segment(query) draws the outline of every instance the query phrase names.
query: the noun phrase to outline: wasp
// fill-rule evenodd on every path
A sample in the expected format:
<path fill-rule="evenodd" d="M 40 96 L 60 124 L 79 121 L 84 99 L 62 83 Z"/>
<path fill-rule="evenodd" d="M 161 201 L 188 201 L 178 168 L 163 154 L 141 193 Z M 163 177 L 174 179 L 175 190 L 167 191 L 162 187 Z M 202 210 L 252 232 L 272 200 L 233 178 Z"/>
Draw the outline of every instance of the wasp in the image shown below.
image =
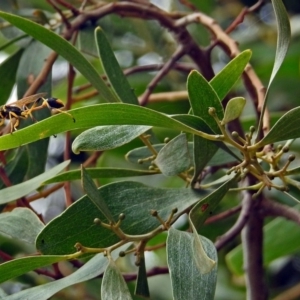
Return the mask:
<path fill-rule="evenodd" d="M 39 93 L 28 97 L 23 98 L 15 102 L 1 106 L 0 109 L 0 126 L 4 124 L 5 120 L 6 119 L 10 120 L 11 127 L 11 131 L 16 130 L 19 125 L 21 119 L 26 119 L 29 117 L 34 120 L 33 115 L 32 117 L 32 112 L 39 110 L 47 106 L 51 110 L 53 110 L 66 114 L 72 118 L 75 123 L 75 120 L 72 115 L 66 112 L 61 110 L 64 106 L 63 102 L 59 99 L 55 98 L 50 98 L 46 99 L 43 97 L 47 94 L 43 93 Z M 13 123 L 13 119 L 15 120 Z"/>

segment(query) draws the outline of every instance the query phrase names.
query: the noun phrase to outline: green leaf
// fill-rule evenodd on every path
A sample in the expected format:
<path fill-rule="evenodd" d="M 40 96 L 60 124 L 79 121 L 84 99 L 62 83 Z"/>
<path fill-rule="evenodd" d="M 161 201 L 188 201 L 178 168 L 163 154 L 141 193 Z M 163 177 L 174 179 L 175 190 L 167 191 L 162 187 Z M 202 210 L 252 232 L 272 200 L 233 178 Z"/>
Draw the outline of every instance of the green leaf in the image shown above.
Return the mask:
<path fill-rule="evenodd" d="M 125 103 L 134 104 L 138 105 L 139 103 L 134 91 L 129 84 L 129 83 L 118 63 L 111 48 L 107 39 L 103 31 L 100 27 L 97 27 L 95 31 L 95 38 L 97 43 L 97 47 L 101 63 L 109 80 L 111 84 L 113 89 L 118 96 L 120 100 Z"/>
<path fill-rule="evenodd" d="M 290 25 L 289 18 L 282 0 L 272 0 L 272 2 L 277 22 L 278 32 L 277 44 L 276 51 L 275 60 L 270 79 L 269 83 L 267 88 L 266 97 L 264 101 L 263 106 L 261 109 L 261 113 L 258 128 L 261 129 L 262 127 L 262 123 L 266 107 L 267 101 L 267 96 L 271 85 L 275 77 L 283 62 L 287 52 L 289 45 L 291 37 L 291 30 Z"/>
<path fill-rule="evenodd" d="M 44 227 L 44 225 L 33 211 L 27 208 L 16 208 L 10 212 L 5 212 L 0 214 L 0 233 L 10 236 L 12 238 L 23 241 L 30 244 L 34 244 L 36 237 L 39 233 Z"/>
<path fill-rule="evenodd" d="M 205 122 L 202 126 L 204 126 L 202 130 L 208 125 L 215 133 L 221 133 L 218 125 L 212 116 L 208 113 L 209 107 L 214 107 L 216 110 L 216 114 L 220 120 L 223 118 L 223 108 L 217 95 L 212 87 L 200 73 L 196 71 L 193 71 L 189 74 L 187 82 L 187 86 L 191 107 L 194 115 L 201 117 Z M 218 149 L 218 147 L 215 143 L 211 141 L 198 136 L 194 135 L 193 139 L 194 141 L 194 147 L 193 152 L 194 156 L 194 174 L 192 182 L 193 186 L 199 175 L 207 164 L 207 163 L 214 155 Z M 199 122 L 197 129 L 201 128 L 201 124 Z M 207 129 L 204 131 L 207 132 Z"/>
<path fill-rule="evenodd" d="M 239 118 L 242 113 L 243 110 L 246 103 L 246 102 L 245 98 L 241 97 L 238 97 L 230 99 L 226 106 L 225 110 L 224 117 L 221 123 L 224 125 L 235 119 Z"/>
<path fill-rule="evenodd" d="M 41 70 L 44 66 L 46 60 L 52 51 L 47 46 L 43 44 L 38 41 L 32 40 L 25 49 L 20 61 L 17 72 L 16 76 L 17 90 L 17 95 L 19 99 L 21 99 L 31 84 L 28 80 L 28 76 L 35 78 L 40 74 Z M 44 77 L 43 83 L 37 92 L 38 93 L 46 93 L 51 97 L 52 83 L 52 72 L 50 72 L 45 79 Z M 49 110 L 44 110 L 45 117 L 50 115 Z M 30 122 L 32 123 L 32 120 L 27 120 Z"/>
<path fill-rule="evenodd" d="M 147 108 L 129 104 L 113 103 L 109 104 L 101 104 L 88 106 L 71 110 L 68 112 L 75 118 L 76 122 L 75 122 L 67 115 L 61 113 L 41 121 L 18 131 L 0 137 L 0 151 L 18 147 L 25 144 L 70 130 L 84 128 L 84 129 L 102 125 L 140 125 L 164 127 L 196 134 L 200 132 L 189 126 L 203 121 L 199 117 L 184 115 L 180 118 L 183 122 L 179 121 L 167 115 Z M 188 123 L 189 125 L 182 123 L 184 122 Z"/>
<path fill-rule="evenodd" d="M 131 141 L 145 132 L 151 128 L 150 126 L 146 126 L 118 125 L 113 125 L 111 126 L 98 126 L 85 131 L 78 136 L 77 136 L 72 145 L 72 151 L 77 154 L 81 151 L 102 151 L 119 147 Z"/>
<path fill-rule="evenodd" d="M 49 48 L 37 41 L 32 41 L 26 48 L 20 61 L 16 77 L 17 84 L 18 98 L 21 99 L 29 87 L 28 80 L 29 76 L 37 77 L 43 68 L 45 61 L 51 52 Z M 34 177 L 44 172 L 47 158 L 49 139 L 45 139 L 29 144 L 27 147 L 29 162 L 29 166 L 26 177 L 29 179 Z M 37 92 L 45 92 L 49 95 L 51 95 L 52 85 L 52 73 L 50 72 Z M 34 120 L 40 120 L 50 116 L 50 110 L 44 109 L 34 113 Z M 33 123 L 32 119 L 30 118 L 21 122 L 19 129 L 27 126 Z M 39 159 L 37 162 L 37 156 Z"/>
<path fill-rule="evenodd" d="M 186 135 L 187 134 L 180 134 L 165 145 L 159 152 L 154 162 L 159 168 L 163 175 L 168 176 L 174 176 L 178 174 L 187 170 L 191 165 L 191 163 Z"/>
<path fill-rule="evenodd" d="M 150 298 L 150 294 L 149 290 L 147 274 L 145 261 L 145 257 L 144 256 L 140 258 L 140 260 L 138 270 L 137 283 L 136 281 L 135 295 L 145 298 Z"/>
<path fill-rule="evenodd" d="M 105 202 L 105 201 L 99 193 L 95 184 L 92 179 L 89 175 L 87 171 L 82 167 L 81 166 L 82 181 L 82 185 L 84 190 L 89 198 L 97 207 L 106 218 L 109 222 L 115 223 L 112 215 L 110 211 Z"/>
<path fill-rule="evenodd" d="M 167 189 L 150 187 L 137 182 L 127 181 L 123 181 L 105 185 L 98 189 L 99 193 L 106 203 L 114 218 L 118 219 L 120 213 L 125 213 L 125 218 L 121 224 L 121 228 L 125 233 L 134 235 L 146 233 L 157 228 L 160 224 L 157 219 L 151 216 L 151 210 L 157 210 L 161 218 L 165 220 L 169 217 L 172 210 L 176 207 L 180 213 L 198 201 L 208 193 L 204 190 L 198 191 L 186 188 L 174 189 Z M 86 247 L 106 247 L 116 243 L 120 240 L 113 232 L 101 226 L 94 224 L 94 218 L 105 218 L 96 206 L 91 202 L 87 196 L 84 196 L 69 207 L 59 216 L 47 224 L 47 225 L 37 238 L 36 242 L 36 246 L 38 250 L 45 254 L 55 253 L 66 254 L 74 251 L 74 243 L 79 242 Z"/>
<path fill-rule="evenodd" d="M 277 217 L 277 218 L 271 221 L 271 222 L 264 226 L 263 236 L 264 236 L 263 246 L 263 250 L 264 266 L 266 267 L 273 261 L 279 258 L 299 252 L 300 248 L 299 242 L 300 236 L 299 225 L 292 221 Z M 226 261 L 229 268 L 234 274 L 239 275 L 244 274 L 243 263 L 243 252 L 242 247 L 240 244 L 226 255 Z M 296 206 L 298 210 L 300 206 Z"/>
<path fill-rule="evenodd" d="M 263 139 L 258 143 L 260 147 L 265 146 L 263 145 L 271 144 L 276 142 L 283 141 L 300 137 L 299 125 L 300 123 L 300 107 L 296 107 L 284 114 L 275 124 Z"/>
<path fill-rule="evenodd" d="M 28 35 L 26 34 L 22 34 L 24 35 L 18 36 L 17 37 L 10 40 L 6 43 L 0 46 L 0 51 L 2 51 L 9 47 L 10 46 L 15 43 L 18 44 L 17 42 L 20 40 L 25 39 L 23 38 L 28 38 Z M 2 33 L 4 32 L 2 31 L 1 31 Z M 12 36 L 8 37 L 11 38 L 11 37 Z M 21 47 L 23 48 L 22 45 Z"/>
<path fill-rule="evenodd" d="M 275 60 L 268 88 L 271 84 L 282 64 L 287 53 L 291 37 L 291 31 L 289 18 L 282 0 L 272 0 L 272 2 L 276 18 L 277 19 L 278 33 L 276 52 Z"/>
<path fill-rule="evenodd" d="M 224 99 L 239 78 L 242 74 L 247 64 L 250 60 L 252 54 L 251 50 L 245 50 L 229 62 L 210 82 L 210 84 L 215 91 L 218 96 L 220 100 Z"/>
<path fill-rule="evenodd" d="M 194 135 L 193 138 L 193 159 L 194 173 L 192 181 L 192 187 L 196 183 L 200 175 L 204 168 L 208 165 L 209 161 L 213 158 L 218 150 L 218 146 L 217 144 L 213 142 L 198 136 Z"/>
<path fill-rule="evenodd" d="M 196 265 L 200 271 L 200 272 L 204 274 L 209 272 L 214 265 L 214 263 L 205 253 L 203 249 L 202 244 L 197 232 L 201 227 L 207 218 L 209 216 L 210 216 L 216 207 L 232 185 L 236 180 L 234 176 L 233 178 L 229 180 L 219 187 L 193 207 L 189 214 L 189 219 L 192 229 L 194 237 L 193 248 Z"/>
<path fill-rule="evenodd" d="M 1 105 L 5 104 L 9 97 L 11 93 L 13 87 L 15 83 L 17 69 L 18 69 L 19 62 L 21 58 L 23 53 L 23 49 L 20 49 L 17 51 L 0 64 L 0 76 L 1 80 L 0 93 L 0 103 Z"/>
<path fill-rule="evenodd" d="M 13 152 L 11 157 L 6 157 L 7 160 L 9 160 L 6 166 L 5 167 L 5 172 L 9 179 L 12 185 L 15 185 L 21 182 L 23 182 L 25 176 L 28 168 L 28 155 L 27 150 L 25 147 L 21 147 Z M 0 181 L 0 196 L 1 194 L 1 189 L 5 188 L 6 187 L 4 183 L 5 182 Z"/>
<path fill-rule="evenodd" d="M 145 170 L 129 169 L 115 168 L 85 168 L 86 172 L 93 178 L 109 178 L 116 177 L 114 178 L 125 177 L 129 177 L 142 176 L 160 174 L 157 171 Z M 43 183 L 44 185 L 52 183 L 69 181 L 81 179 L 81 171 L 79 170 L 74 170 L 70 171 L 67 171 L 55 176 L 52 178 L 48 180 Z"/>
<path fill-rule="evenodd" d="M 94 33 L 95 29 L 94 25 L 90 24 L 84 24 L 86 25 L 82 28 L 80 28 L 78 39 L 78 48 L 80 51 L 80 52 L 88 54 L 95 57 L 98 57 L 98 52 L 96 46 L 95 39 L 95 35 Z"/>
<path fill-rule="evenodd" d="M 198 71 L 194 70 L 189 75 L 187 81 L 187 87 L 191 106 L 194 115 L 201 117 L 209 126 L 215 133 L 221 133 L 218 125 L 212 116 L 208 112 L 209 108 L 212 107 L 216 109 L 216 114 L 219 119 L 222 120 L 224 115 L 223 108 L 219 99 L 216 93 L 210 84 L 206 80 Z"/>
<path fill-rule="evenodd" d="M 216 265 L 216 261 L 210 258 L 206 253 L 203 247 L 201 239 L 197 232 L 196 228 L 195 228 L 193 223 L 191 223 L 191 228 L 193 232 L 193 239 L 192 243 L 193 249 L 192 247 L 193 255 L 194 259 L 196 267 L 197 267 L 201 274 L 205 274 L 210 273 L 215 266 Z M 213 247 L 215 246 L 212 243 Z"/>
<path fill-rule="evenodd" d="M 214 156 L 207 162 L 207 165 L 212 166 L 217 166 L 229 163 L 232 163 L 238 161 L 234 157 L 226 152 L 222 149 L 218 149 L 218 150 Z M 151 156 L 152 154 L 148 147 L 145 146 L 143 147 L 136 148 L 128 152 L 125 157 L 129 162 L 137 164 L 141 164 L 137 161 L 140 159 L 144 159 Z M 193 159 L 193 142 L 188 142 L 189 154 L 191 158 L 192 161 Z M 164 144 L 157 144 L 153 145 L 154 149 L 158 152 L 166 145 Z M 236 148 L 229 147 L 232 152 L 233 150 L 238 157 L 240 155 L 236 149 Z M 149 161 L 144 161 L 142 165 L 147 166 L 151 165 Z"/>
<path fill-rule="evenodd" d="M 89 280 L 94 278 L 98 276 L 103 273 L 108 263 L 107 257 L 104 257 L 102 253 L 96 255 L 93 257 L 79 269 L 70 275 L 60 279 L 44 284 L 40 285 L 27 289 L 6 297 L 5 300 L 18 300 L 22 299 L 39 300 L 46 300 L 61 290 L 69 286 Z M 124 251 L 128 248 L 128 244 L 126 244 L 111 253 L 112 259 L 117 259 L 120 251 Z"/>
<path fill-rule="evenodd" d="M 127 285 L 121 273 L 112 259 L 110 259 L 109 263 L 106 269 L 102 280 L 101 289 L 101 299 L 104 300 L 120 300 L 118 299 L 127 300 L 132 300 L 132 298 L 127 286 Z"/>
<path fill-rule="evenodd" d="M 200 230 L 205 221 L 213 212 L 222 199 L 228 191 L 236 181 L 236 177 L 233 177 L 227 181 L 211 193 L 196 204 L 192 209 L 189 214 L 189 218 L 191 223 L 195 226 L 196 230 Z"/>
<path fill-rule="evenodd" d="M 70 257 L 67 255 L 57 255 L 49 256 L 43 255 L 45 256 L 29 256 L 22 258 L 16 259 L 0 264 L 0 283 L 4 282 L 8 280 L 19 276 L 28 272 L 32 270 L 62 261 L 66 260 Z"/>
<path fill-rule="evenodd" d="M 44 182 L 55 175 L 63 170 L 70 162 L 71 161 L 66 161 L 62 163 L 47 171 L 40 175 L 25 182 L 9 187 L 0 190 L 0 204 L 8 203 L 9 202 L 20 198 L 39 188 L 43 182 Z"/>
<path fill-rule="evenodd" d="M 167 245 L 167 256 L 171 279 L 173 295 L 173 299 L 178 300 L 187 299 L 192 300 L 205 299 L 209 300 L 209 299 L 213 300 L 216 286 L 217 276 L 217 267 L 213 268 L 210 273 L 202 274 L 197 267 L 194 259 L 193 244 L 194 238 L 191 233 L 183 232 L 170 228 L 168 232 Z M 201 241 L 205 251 L 210 258 L 215 261 L 217 260 L 217 253 L 213 243 L 204 237 L 201 236 Z"/>
<path fill-rule="evenodd" d="M 0 17 L 4 19 L 13 25 L 19 28 L 37 40 L 38 40 L 52 49 L 67 60 L 70 63 L 94 86 L 105 101 L 112 102 L 116 102 L 116 98 L 101 78 L 95 69 L 90 63 L 76 48 L 63 38 L 42 26 L 24 18 L 15 15 L 0 11 Z"/>

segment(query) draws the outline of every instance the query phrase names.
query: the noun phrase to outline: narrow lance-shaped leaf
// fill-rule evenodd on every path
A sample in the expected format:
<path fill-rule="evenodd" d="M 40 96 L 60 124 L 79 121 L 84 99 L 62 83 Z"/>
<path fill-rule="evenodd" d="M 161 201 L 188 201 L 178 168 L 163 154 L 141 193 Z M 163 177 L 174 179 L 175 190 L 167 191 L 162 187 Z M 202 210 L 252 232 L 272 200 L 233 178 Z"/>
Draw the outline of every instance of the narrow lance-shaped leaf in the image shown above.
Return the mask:
<path fill-rule="evenodd" d="M 219 127 L 214 118 L 208 112 L 210 107 L 215 108 L 217 117 L 222 120 L 223 116 L 223 108 L 218 97 L 216 93 L 212 87 L 200 73 L 196 71 L 192 71 L 188 76 L 187 85 L 191 107 L 194 115 L 199 116 L 207 123 L 203 125 L 209 126 L 215 133 L 220 133 Z M 193 152 L 194 156 L 194 174 L 192 182 L 192 186 L 194 185 L 199 175 L 208 162 L 214 155 L 219 147 L 215 143 L 211 141 L 195 135 L 193 137 L 194 143 L 194 147 Z M 201 124 L 197 125 L 200 126 Z"/>
<path fill-rule="evenodd" d="M 29 256 L 22 258 L 16 259 L 0 264 L 0 283 L 4 282 L 8 280 L 19 276 L 35 269 L 56 263 L 62 261 L 69 259 L 68 255 L 45 255 L 41 256 Z"/>
<path fill-rule="evenodd" d="M 21 291 L 11 295 L 4 298 L 7 300 L 18 300 L 22 299 L 39 300 L 46 300 L 61 290 L 69 286 L 89 280 L 94 278 L 98 276 L 103 273 L 108 263 L 107 257 L 105 257 L 102 253 L 94 256 L 86 263 L 80 268 L 70 275 L 60 279 L 30 288 Z M 126 244 L 111 253 L 112 259 L 117 259 L 119 255 L 119 251 L 125 251 L 130 244 Z M 2 273 L 1 266 L 0 264 L 0 278 Z"/>
<path fill-rule="evenodd" d="M 116 102 L 116 98 L 99 75 L 95 69 L 90 63 L 76 48 L 63 38 L 42 26 L 29 20 L 15 15 L 0 11 L 0 17 L 6 20 L 13 25 L 19 28 L 37 40 L 38 40 L 49 47 L 55 51 L 73 65 L 81 74 L 87 78 L 90 83 L 94 86 L 103 97 L 105 101 L 112 102 Z"/>
<path fill-rule="evenodd" d="M 228 191 L 236 181 L 238 179 L 235 177 L 233 177 L 217 188 L 211 193 L 196 204 L 192 209 L 189 214 L 189 219 L 191 223 L 193 223 L 198 233 L 205 221 L 213 212 L 222 199 Z"/>
<path fill-rule="evenodd" d="M 9 202 L 20 198 L 21 197 L 25 196 L 31 192 L 35 190 L 41 186 L 41 184 L 63 170 L 70 162 L 71 161 L 66 161 L 62 163 L 47 171 L 42 174 L 35 177 L 25 182 L 0 190 L 0 204 L 8 203 Z"/>
<path fill-rule="evenodd" d="M 84 190 L 87 194 L 89 198 L 98 208 L 107 219 L 109 221 L 114 223 L 114 219 L 110 211 L 101 195 L 99 193 L 95 184 L 90 176 L 83 166 L 81 167 L 82 175 L 82 185 Z"/>
<path fill-rule="evenodd" d="M 258 144 L 258 148 L 268 144 L 271 144 L 276 142 L 283 141 L 300 137 L 300 132 L 299 128 L 300 120 L 300 107 L 296 107 L 284 114 L 274 125 L 268 133 Z"/>
<path fill-rule="evenodd" d="M 197 126 L 198 123 L 205 123 L 201 118 L 189 115 L 184 115 L 178 120 L 179 116 L 174 117 L 140 106 L 129 104 L 112 103 L 108 104 L 101 104 L 88 106 L 75 109 L 69 111 L 77 122 L 74 122 L 70 116 L 61 113 L 34 124 L 18 131 L 0 137 L 0 151 L 17 147 L 53 135 L 70 130 L 84 128 L 84 129 L 102 125 L 140 125 L 164 127 L 195 134 L 200 134 L 200 132 L 190 126 Z"/>
<path fill-rule="evenodd" d="M 221 123 L 224 125 L 235 119 L 239 118 L 243 110 L 246 103 L 246 102 L 245 98 L 241 97 L 237 97 L 229 100 L 226 106 L 225 110 L 224 117 Z"/>
<path fill-rule="evenodd" d="M 223 108 L 219 99 L 213 88 L 211 86 L 206 80 L 198 71 L 194 70 L 189 75 L 187 81 L 187 87 L 189 95 L 190 104 L 194 115 L 201 117 L 207 124 L 215 133 L 220 133 L 219 127 L 217 123 L 212 116 L 208 112 L 210 107 L 215 108 L 217 117 L 222 120 L 224 113 Z"/>
<path fill-rule="evenodd" d="M 129 177 L 142 176 L 160 174 L 160 172 L 155 170 L 144 170 L 134 169 L 112 168 L 86 168 L 86 170 L 91 177 L 92 178 L 110 178 L 117 177 L 115 178 L 124 177 Z M 43 185 L 53 183 L 69 181 L 81 179 L 81 170 L 72 170 L 60 174 L 55 176 L 48 180 L 43 183 Z"/>
<path fill-rule="evenodd" d="M 102 151 L 119 147 L 131 141 L 151 128 L 150 126 L 144 126 L 122 125 L 113 125 L 111 126 L 98 126 L 85 131 L 76 137 L 72 145 L 72 151 L 77 154 L 81 151 Z"/>
<path fill-rule="evenodd" d="M 266 95 L 261 112 L 258 128 L 260 130 L 262 129 L 262 125 L 264 114 L 266 108 L 267 102 L 267 96 L 271 85 L 276 75 L 282 64 L 287 52 L 289 46 L 291 35 L 291 30 L 290 25 L 289 18 L 282 0 L 272 0 L 272 2 L 277 22 L 278 34 L 276 52 L 274 64 L 267 90 Z M 259 133 L 256 138 L 259 139 Z"/>
<path fill-rule="evenodd" d="M 5 104 L 9 97 L 15 82 L 16 73 L 18 68 L 19 62 L 21 58 L 23 53 L 23 49 L 20 49 L 17 51 L 0 64 L 0 76 L 1 80 L 0 95 L 0 105 L 1 105 Z"/>
<path fill-rule="evenodd" d="M 237 81 L 241 76 L 247 64 L 250 60 L 252 54 L 251 50 L 245 50 L 233 59 L 215 76 L 212 79 L 209 83 L 213 88 L 221 101 L 222 101 L 232 88 Z"/>
<path fill-rule="evenodd" d="M 130 86 L 127 79 L 124 74 L 118 63 L 103 31 L 100 27 L 96 27 L 95 33 L 96 43 L 101 63 L 110 82 L 115 92 L 118 96 L 120 100 L 125 103 L 135 104 L 138 105 L 139 103 L 134 91 Z"/>
<path fill-rule="evenodd" d="M 18 70 L 16 75 L 17 91 L 18 98 L 21 99 L 26 92 L 29 86 L 28 77 L 36 78 L 40 73 L 51 51 L 48 47 L 37 41 L 32 41 L 25 49 L 19 64 Z M 49 138 L 28 144 L 27 149 L 29 161 L 29 167 L 26 176 L 29 179 L 43 173 L 45 169 L 46 162 L 48 155 L 47 151 L 49 143 Z M 51 95 L 52 85 L 52 72 L 49 72 L 42 84 L 37 92 L 45 92 L 49 96 Z M 34 119 L 38 121 L 47 117 L 51 114 L 49 109 L 44 109 L 34 113 Z M 18 128 L 19 129 L 27 126 L 33 123 L 32 119 L 28 120 L 23 120 Z M 37 162 L 37 156 L 39 159 Z"/>

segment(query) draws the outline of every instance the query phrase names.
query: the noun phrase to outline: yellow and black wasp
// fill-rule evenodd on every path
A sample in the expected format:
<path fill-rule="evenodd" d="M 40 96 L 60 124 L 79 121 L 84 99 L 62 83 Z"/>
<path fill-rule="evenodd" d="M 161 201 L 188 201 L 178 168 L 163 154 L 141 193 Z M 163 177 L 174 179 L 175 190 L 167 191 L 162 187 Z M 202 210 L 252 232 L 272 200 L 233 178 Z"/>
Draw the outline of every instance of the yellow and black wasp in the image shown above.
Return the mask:
<path fill-rule="evenodd" d="M 55 98 L 44 98 L 45 93 L 41 93 L 33 95 L 21 99 L 15 102 L 1 106 L 0 109 L 0 127 L 4 124 L 5 120 L 10 120 L 11 131 L 16 130 L 19 125 L 21 119 L 26 119 L 30 116 L 33 120 L 32 112 L 42 109 L 47 106 L 50 110 L 52 110 L 66 114 L 72 118 L 75 123 L 75 120 L 72 115 L 66 112 L 61 110 L 64 106 L 63 102 L 59 99 Z"/>

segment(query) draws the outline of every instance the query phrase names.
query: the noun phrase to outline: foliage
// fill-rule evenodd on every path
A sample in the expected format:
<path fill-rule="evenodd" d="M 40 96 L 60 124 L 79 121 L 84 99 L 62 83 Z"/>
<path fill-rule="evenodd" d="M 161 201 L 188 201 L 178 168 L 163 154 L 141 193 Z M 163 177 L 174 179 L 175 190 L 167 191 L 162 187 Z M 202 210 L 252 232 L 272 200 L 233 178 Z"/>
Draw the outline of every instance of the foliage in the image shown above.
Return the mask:
<path fill-rule="evenodd" d="M 0 137 L 1 178 L 0 257 L 4 262 L 0 265 L 0 299 L 73 299 L 69 286 L 87 281 L 79 298 L 124 299 L 149 298 L 154 289 L 148 283 L 149 276 L 170 273 L 172 299 L 218 299 L 221 272 L 226 266 L 233 274 L 245 277 L 247 299 L 265 299 L 274 292 L 263 279 L 265 270 L 275 259 L 299 252 L 298 233 L 300 214 L 289 200 L 280 204 L 279 198 L 299 200 L 298 168 L 289 167 L 297 156 L 286 154 L 299 136 L 300 107 L 290 107 L 281 114 L 269 113 L 273 107 L 272 88 L 286 57 L 291 35 L 289 17 L 281 0 L 272 0 L 278 34 L 274 61 L 270 64 L 267 90 L 250 63 L 251 55 L 256 56 L 254 44 L 243 52 L 231 36 L 245 17 L 253 16 L 263 5 L 263 0 L 241 11 L 226 30 L 202 11 L 218 12 L 218 5 L 198 7 L 197 1 L 175 1 L 173 12 L 143 1 L 86 2 L 48 1 L 47 5 L 31 8 L 0 3 L 2 50 L 10 55 L 0 66 L 0 73 L 5 79 L 0 87 L 0 121 L 2 133 Z M 44 171 L 47 160 L 46 149 L 57 146 L 61 141 L 65 146 L 63 156 L 65 161 Z M 30 99 L 5 104 L 16 83 L 18 99 L 41 92 L 48 92 L 49 99 Z M 154 53 L 164 57 L 164 62 L 142 64 L 139 60 L 144 53 Z M 26 282 L 26 289 L 13 294 L 5 285 L 11 280 L 21 283 Z M 216 75 L 213 69 L 218 61 L 213 51 L 228 55 L 227 61 Z M 56 81 L 54 66 L 61 63 L 68 72 Z M 149 50 L 134 42 L 138 34 L 150 45 Z M 149 251 L 159 256 L 158 263 L 150 268 Z M 129 38 L 131 42 L 118 45 L 114 37 L 120 35 Z M 199 40 L 199 32 L 204 36 L 211 34 L 209 47 Z M 122 70 L 112 48 L 121 49 L 120 64 L 128 66 Z M 92 278 L 102 278 L 101 292 L 94 293 L 93 288 L 100 283 Z M 39 277 L 42 273 L 52 279 L 39 286 Z M 228 298 L 234 299 L 234 286 L 227 284 Z M 74 154 L 86 154 L 80 164 Z M 63 103 L 51 95 L 61 96 L 67 111 L 62 110 Z M 126 283 L 136 279 L 135 291 Z M 158 294 L 163 300 L 165 290 L 160 288 Z M 276 217 L 263 226 L 268 216 Z M 129 52 L 133 63 L 124 59 Z M 51 116 L 45 107 L 57 113 Z M 247 112 L 251 108 L 253 112 L 247 120 Z M 81 178 L 81 189 L 76 183 Z M 24 274 L 35 270 L 35 275 Z M 239 214 L 235 221 L 230 217 Z M 77 269 L 70 275 L 72 266 Z M 52 207 L 55 213 L 49 217 Z M 275 144 L 286 141 L 285 145 Z"/>

